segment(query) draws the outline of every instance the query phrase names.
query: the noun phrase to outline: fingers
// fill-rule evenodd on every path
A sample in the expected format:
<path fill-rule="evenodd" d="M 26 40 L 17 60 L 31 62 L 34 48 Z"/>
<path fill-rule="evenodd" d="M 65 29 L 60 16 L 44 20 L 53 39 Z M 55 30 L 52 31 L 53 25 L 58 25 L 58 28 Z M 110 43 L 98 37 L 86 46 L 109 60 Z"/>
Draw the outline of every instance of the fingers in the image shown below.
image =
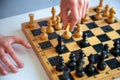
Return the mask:
<path fill-rule="evenodd" d="M 27 48 L 31 48 L 31 45 L 26 42 L 19 37 L 15 36 L 13 36 L 14 43 L 17 43 L 22 45 Z"/>
<path fill-rule="evenodd" d="M 86 5 L 86 13 L 88 13 L 90 5 L 90 3 L 89 5 L 90 0 L 86 0 L 88 1 Z"/>
<path fill-rule="evenodd" d="M 9 74 L 8 73 L 6 69 L 0 64 L 0 74 L 5 75 Z"/>
<path fill-rule="evenodd" d="M 20 69 L 21 68 L 25 66 L 24 65 L 23 63 L 16 54 L 12 47 L 10 46 L 12 45 L 9 45 L 5 46 L 7 54 L 8 52 L 9 54 L 16 63 Z"/>
<path fill-rule="evenodd" d="M 8 59 L 5 54 L 4 49 L 0 49 L 0 58 L 5 65 L 9 67 L 8 68 L 13 72 L 16 73 L 18 70 Z M 8 72 L 4 69 L 6 68 L 2 68 L 4 67 L 0 64 L 0 69 L 2 70 L 2 74 L 6 75 L 7 73 Z"/>
<path fill-rule="evenodd" d="M 73 3 L 72 6 L 74 6 L 70 8 L 71 10 L 71 18 L 72 16 L 71 24 L 70 31 L 73 31 L 75 26 L 80 19 L 79 13 L 78 10 L 78 3 Z"/>
<path fill-rule="evenodd" d="M 61 9 L 61 12 L 62 16 L 61 14 L 63 25 L 63 27 L 65 30 L 68 22 L 67 18 L 68 14 L 68 6 L 65 6 L 65 2 L 61 1 L 61 7 L 60 5 Z"/>

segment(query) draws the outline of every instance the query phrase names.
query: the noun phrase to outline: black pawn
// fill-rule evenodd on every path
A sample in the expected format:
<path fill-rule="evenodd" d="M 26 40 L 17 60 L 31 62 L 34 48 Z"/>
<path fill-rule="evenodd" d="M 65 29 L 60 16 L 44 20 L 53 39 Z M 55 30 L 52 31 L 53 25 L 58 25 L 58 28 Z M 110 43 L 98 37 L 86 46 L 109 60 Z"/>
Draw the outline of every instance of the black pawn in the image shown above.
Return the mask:
<path fill-rule="evenodd" d="M 79 44 L 81 47 L 86 47 L 90 44 L 89 43 L 87 39 L 88 37 L 87 33 L 84 33 L 82 37 L 82 39 Z"/>
<path fill-rule="evenodd" d="M 85 57 L 86 56 L 83 50 L 80 50 L 79 53 L 80 54 L 76 57 L 78 57 L 77 60 L 77 64 L 79 64 L 79 60 Z"/>
<path fill-rule="evenodd" d="M 104 60 L 106 57 L 106 52 L 104 51 L 102 51 L 102 54 L 100 56 L 100 60 L 97 65 L 97 69 L 100 70 L 105 70 L 106 66 L 106 64 Z"/>
<path fill-rule="evenodd" d="M 86 73 L 92 74 L 93 75 L 95 71 L 95 68 L 93 64 L 94 62 L 94 55 L 92 53 L 88 58 L 89 63 L 86 67 L 85 69 Z"/>
<path fill-rule="evenodd" d="M 57 42 L 58 40 L 58 43 L 56 47 L 56 52 L 60 54 L 62 54 L 64 52 L 65 48 L 62 44 L 63 39 L 61 35 L 58 35 Z"/>
<path fill-rule="evenodd" d="M 120 51 L 119 46 L 120 48 L 120 42 L 119 41 L 115 41 L 114 44 L 114 46 L 111 50 L 111 52 L 115 57 L 120 56 Z"/>
<path fill-rule="evenodd" d="M 60 57 L 59 55 L 59 61 L 57 65 L 56 66 L 56 70 L 59 71 L 63 71 L 64 67 L 64 60 L 61 55 Z"/>
<path fill-rule="evenodd" d="M 105 58 L 108 58 L 110 54 L 109 45 L 107 44 L 104 45 L 104 50 L 106 55 Z"/>
<path fill-rule="evenodd" d="M 85 62 L 84 59 L 85 55 L 86 56 L 82 50 L 81 50 L 79 54 L 79 56 L 78 65 L 76 69 L 76 75 L 79 77 L 83 77 L 85 73 L 83 66 Z"/>
<path fill-rule="evenodd" d="M 67 66 L 71 69 L 69 70 L 74 70 L 77 64 L 76 63 L 76 59 L 75 54 L 70 54 L 69 60 L 67 64 Z"/>
<path fill-rule="evenodd" d="M 62 79 L 60 80 L 71 80 L 70 73 L 70 69 L 67 67 L 65 67 L 63 71 Z"/>

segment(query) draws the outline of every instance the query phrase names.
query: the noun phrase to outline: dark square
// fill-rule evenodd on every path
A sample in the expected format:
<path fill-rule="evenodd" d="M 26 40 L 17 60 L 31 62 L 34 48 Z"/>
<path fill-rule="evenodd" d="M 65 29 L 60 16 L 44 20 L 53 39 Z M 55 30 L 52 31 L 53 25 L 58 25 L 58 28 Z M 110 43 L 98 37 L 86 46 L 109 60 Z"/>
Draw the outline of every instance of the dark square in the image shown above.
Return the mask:
<path fill-rule="evenodd" d="M 74 41 L 72 37 L 69 39 L 63 39 L 64 44 L 65 43 L 69 43 Z"/>
<path fill-rule="evenodd" d="M 74 34 L 76 32 L 76 28 L 74 28 L 74 30 L 70 33 Z"/>
<path fill-rule="evenodd" d="M 113 59 L 112 59 L 105 61 L 110 68 L 113 69 L 120 67 L 120 63 L 118 62 L 116 58 L 115 58 Z"/>
<path fill-rule="evenodd" d="M 47 26 L 47 20 L 43 21 L 37 23 L 41 26 Z"/>
<path fill-rule="evenodd" d="M 94 76 L 98 74 L 99 74 L 99 73 L 95 67 L 94 66 L 95 70 L 93 73 L 89 73 L 87 70 L 86 68 L 85 71 L 85 72 L 88 77 Z"/>
<path fill-rule="evenodd" d="M 97 64 L 100 60 L 100 56 L 98 54 L 94 54 L 94 60 L 93 64 Z"/>
<path fill-rule="evenodd" d="M 94 15 L 90 16 L 90 18 L 94 21 L 96 21 L 96 18 L 95 20 Z"/>
<path fill-rule="evenodd" d="M 98 45 L 93 45 L 93 47 L 97 53 L 101 52 L 102 51 L 104 47 L 103 48 L 103 44 L 96 44 Z"/>
<path fill-rule="evenodd" d="M 60 49 L 60 51 L 56 49 L 56 51 L 58 54 L 62 54 L 68 52 L 69 51 L 67 47 L 64 45 L 61 46 L 65 48 L 61 51 Z"/>
<path fill-rule="evenodd" d="M 97 8 L 94 8 L 95 13 L 97 10 Z"/>
<path fill-rule="evenodd" d="M 89 30 L 85 31 L 84 30 L 83 34 L 86 33 L 87 33 L 87 36 L 90 37 L 91 37 L 95 35 Z"/>
<path fill-rule="evenodd" d="M 58 36 L 55 31 L 54 33 L 50 34 L 48 34 L 48 36 L 49 40 L 57 38 Z"/>
<path fill-rule="evenodd" d="M 97 28 L 98 27 L 96 23 L 94 22 L 90 22 L 92 23 L 85 24 L 87 25 L 89 29 Z"/>
<path fill-rule="evenodd" d="M 60 75 L 58 76 L 60 80 L 65 80 L 67 79 L 62 78 L 62 75 Z M 74 79 L 70 73 L 69 72 L 70 79 L 67 80 L 75 80 Z"/>
<path fill-rule="evenodd" d="M 56 56 L 48 58 L 49 61 L 52 66 L 56 66 L 59 62 L 60 57 L 59 56 Z"/>
<path fill-rule="evenodd" d="M 120 30 L 117 30 L 117 34 L 118 32 L 120 36 Z"/>
<path fill-rule="evenodd" d="M 101 27 L 104 32 L 109 32 L 114 30 L 112 29 L 111 26 L 108 25 L 106 26 Z"/>
<path fill-rule="evenodd" d="M 90 46 L 89 42 L 87 46 L 85 46 L 83 45 L 83 41 L 81 40 L 76 42 L 80 48 L 84 48 Z"/>
<path fill-rule="evenodd" d="M 39 45 L 42 49 L 46 49 L 52 47 L 52 44 L 48 41 L 40 43 L 39 44 Z"/>
<path fill-rule="evenodd" d="M 31 30 L 31 31 L 33 35 L 33 36 L 37 36 L 40 35 L 41 31 L 40 27 L 39 29 Z"/>
<path fill-rule="evenodd" d="M 102 42 L 104 42 L 110 40 L 110 38 L 105 34 L 101 34 L 103 35 L 98 35 L 97 38 Z"/>

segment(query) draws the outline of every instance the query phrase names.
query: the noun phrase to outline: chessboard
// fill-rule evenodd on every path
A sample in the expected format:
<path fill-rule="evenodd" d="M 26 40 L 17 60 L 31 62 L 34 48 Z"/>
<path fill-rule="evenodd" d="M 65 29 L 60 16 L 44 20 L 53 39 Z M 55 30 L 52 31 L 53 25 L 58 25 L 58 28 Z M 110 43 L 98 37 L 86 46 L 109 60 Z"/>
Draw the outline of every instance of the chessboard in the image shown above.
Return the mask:
<path fill-rule="evenodd" d="M 96 11 L 97 7 L 93 7 L 89 9 L 88 16 L 89 21 L 88 19 L 86 22 L 81 22 L 80 24 L 82 27 L 81 31 L 84 33 L 87 33 L 87 41 L 90 43 L 86 46 L 81 46 L 77 43 L 82 40 L 82 37 L 77 38 L 73 36 L 69 39 L 63 39 L 62 44 L 65 48 L 65 49 L 62 53 L 56 52 L 56 47 L 58 44 L 58 40 L 57 42 L 58 36 L 58 35 L 64 32 L 64 29 L 56 30 L 52 33 L 48 34 L 48 39 L 46 40 L 42 40 L 40 39 L 41 29 L 43 26 L 46 27 L 48 26 L 48 20 L 52 18 L 50 17 L 46 18 L 37 20 L 34 20 L 35 25 L 32 25 L 33 27 L 28 26 L 31 24 L 28 22 L 22 23 L 22 29 L 27 38 L 31 44 L 33 48 L 43 67 L 48 75 L 50 80 L 110 80 L 115 79 L 120 77 L 120 55 L 116 56 L 111 53 L 111 50 L 109 56 L 109 57 L 104 59 L 104 61 L 106 64 L 106 68 L 103 70 L 98 70 L 97 65 L 101 58 L 100 59 L 100 55 L 104 49 L 104 45 L 106 44 L 110 45 L 108 47 L 109 49 L 107 50 L 110 50 L 115 47 L 114 46 L 115 42 L 119 41 L 118 42 L 118 48 L 120 48 L 119 46 L 120 36 L 120 23 L 118 19 L 116 18 L 115 17 L 115 21 L 112 23 L 107 22 L 106 18 L 101 18 L 103 19 L 97 20 L 93 17 L 96 13 Z M 83 66 L 84 70 L 89 63 L 88 57 L 90 57 L 91 53 L 94 57 L 94 61 L 93 64 L 95 71 L 94 69 L 94 73 L 91 74 L 86 71 L 83 77 L 80 77 L 76 76 L 76 70 L 74 69 L 69 72 L 70 79 L 62 79 L 63 75 L 63 71 L 60 71 L 56 70 L 56 65 L 58 65 L 59 61 L 61 58 L 62 57 L 64 61 L 64 65 L 66 65 L 70 60 L 70 55 L 74 53 L 76 58 L 79 54 L 81 49 L 85 54 L 84 61 L 85 61 Z M 72 34 L 74 34 L 75 31 L 74 30 Z M 62 20 L 61 23 L 62 25 Z M 33 16 L 32 14 L 31 16 Z M 53 26 L 54 28 L 54 25 Z"/>

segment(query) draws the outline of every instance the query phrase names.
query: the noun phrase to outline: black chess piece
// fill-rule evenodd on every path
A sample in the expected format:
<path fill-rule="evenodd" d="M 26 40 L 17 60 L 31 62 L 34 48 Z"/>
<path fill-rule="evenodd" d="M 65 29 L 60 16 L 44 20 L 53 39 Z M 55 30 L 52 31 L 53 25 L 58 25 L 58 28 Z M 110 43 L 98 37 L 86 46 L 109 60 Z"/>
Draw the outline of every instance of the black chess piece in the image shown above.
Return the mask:
<path fill-rule="evenodd" d="M 106 55 L 105 58 L 108 58 L 110 54 L 109 45 L 107 44 L 104 45 L 104 50 Z"/>
<path fill-rule="evenodd" d="M 114 46 L 111 50 L 112 55 L 116 56 L 114 57 L 120 56 L 120 47 L 119 49 L 120 45 L 120 42 L 118 40 L 114 42 Z"/>
<path fill-rule="evenodd" d="M 97 65 L 97 69 L 100 70 L 105 70 L 106 66 L 106 64 L 104 60 L 106 57 L 106 52 L 104 51 L 102 51 L 102 54 L 100 56 L 100 60 Z"/>
<path fill-rule="evenodd" d="M 63 70 L 63 74 L 61 80 L 71 80 L 70 73 L 70 69 L 67 67 L 66 66 Z"/>
<path fill-rule="evenodd" d="M 56 70 L 59 71 L 63 71 L 64 67 L 64 60 L 61 55 L 60 57 L 59 55 L 59 61 L 57 65 L 56 66 Z"/>
<path fill-rule="evenodd" d="M 80 50 L 79 52 L 79 56 L 78 54 L 76 61 L 77 59 L 77 64 L 79 64 L 79 60 L 84 57 L 86 56 L 86 55 L 83 50 Z"/>
<path fill-rule="evenodd" d="M 82 47 L 86 47 L 90 44 L 89 43 L 87 39 L 88 37 L 87 33 L 83 33 L 82 39 L 79 43 L 80 46 Z"/>
<path fill-rule="evenodd" d="M 69 60 L 67 64 L 66 65 L 71 69 L 69 70 L 74 70 L 77 64 L 76 63 L 76 59 L 75 54 L 70 54 Z"/>
<path fill-rule="evenodd" d="M 101 52 L 100 56 L 104 55 L 105 58 L 108 58 L 110 54 L 109 47 L 109 46 L 110 45 L 106 44 L 105 43 L 103 51 Z"/>
<path fill-rule="evenodd" d="M 78 65 L 76 69 L 76 75 L 79 77 L 83 77 L 85 73 L 83 66 L 85 62 L 84 59 L 85 55 L 86 56 L 84 52 L 82 51 L 84 50 L 80 50 L 79 55 Z"/>
<path fill-rule="evenodd" d="M 58 43 L 56 47 L 56 52 L 60 54 L 62 54 L 64 52 L 65 48 L 62 44 L 63 39 L 61 35 L 58 35 L 57 42 L 58 40 Z"/>
<path fill-rule="evenodd" d="M 95 68 L 93 64 L 94 62 L 94 55 L 92 54 L 90 54 L 88 58 L 89 64 L 87 65 L 85 69 L 86 73 L 93 75 L 95 71 Z"/>

